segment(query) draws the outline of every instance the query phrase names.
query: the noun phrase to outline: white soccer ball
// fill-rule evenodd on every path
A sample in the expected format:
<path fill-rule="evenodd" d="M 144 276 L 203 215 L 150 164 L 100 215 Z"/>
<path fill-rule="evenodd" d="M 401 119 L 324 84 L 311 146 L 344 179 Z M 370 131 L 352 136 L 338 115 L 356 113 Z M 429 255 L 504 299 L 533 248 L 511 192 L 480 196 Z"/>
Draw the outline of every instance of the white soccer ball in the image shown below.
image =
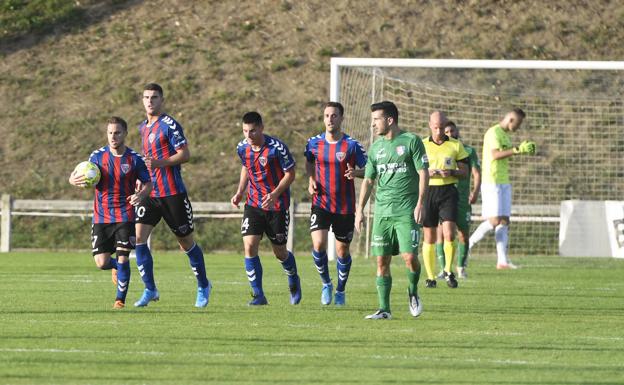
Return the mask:
<path fill-rule="evenodd" d="M 80 163 L 76 166 L 75 171 L 77 176 L 84 175 L 85 177 L 85 188 L 89 188 L 95 186 L 99 182 L 101 175 L 99 168 L 96 164 L 88 161 L 85 161 Z"/>

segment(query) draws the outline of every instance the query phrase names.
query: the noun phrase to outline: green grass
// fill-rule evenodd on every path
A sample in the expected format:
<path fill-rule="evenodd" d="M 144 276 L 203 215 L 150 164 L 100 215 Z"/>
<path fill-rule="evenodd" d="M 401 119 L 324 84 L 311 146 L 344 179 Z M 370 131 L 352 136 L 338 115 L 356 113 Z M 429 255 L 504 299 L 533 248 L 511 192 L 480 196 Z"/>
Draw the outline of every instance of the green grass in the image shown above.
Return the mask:
<path fill-rule="evenodd" d="M 71 24 L 73 23 L 78 24 L 83 16 L 84 10 L 77 5 L 78 1 L 66 0 L 35 0 L 31 1 L 15 0 L 2 0 L 0 3 L 0 22 L 3 26 L 0 30 L 0 38 L 11 37 L 15 37 L 29 33 L 42 33 L 47 32 L 56 26 Z"/>
<path fill-rule="evenodd" d="M 300 306 L 289 306 L 285 278 L 277 262 L 264 252 L 265 286 L 270 305 L 262 308 L 247 308 L 248 288 L 240 255 L 207 255 L 208 273 L 215 286 L 208 309 L 194 309 L 194 281 L 185 256 L 155 252 L 155 269 L 162 300 L 142 309 L 111 310 L 114 294 L 109 272 L 96 271 L 87 253 L 13 253 L 0 255 L 0 383 L 23 384 L 127 384 L 264 383 L 277 384 L 310 383 L 358 384 L 364 383 L 499 384 L 621 384 L 624 343 L 622 328 L 624 293 L 624 261 L 609 259 L 569 259 L 539 256 L 515 259 L 524 266 L 518 271 L 496 272 L 491 258 L 472 259 L 469 280 L 460 282 L 460 289 L 420 289 L 426 312 L 418 319 L 412 319 L 407 310 L 404 270 L 397 259 L 394 264 L 393 321 L 367 321 L 362 318 L 376 308 L 373 263 L 362 259 L 355 259 L 345 308 L 323 307 L 319 304 L 319 280 L 308 255 L 299 255 L 299 266 L 303 279 L 304 300 Z M 128 302 L 136 301 L 142 288 L 135 266 Z"/>

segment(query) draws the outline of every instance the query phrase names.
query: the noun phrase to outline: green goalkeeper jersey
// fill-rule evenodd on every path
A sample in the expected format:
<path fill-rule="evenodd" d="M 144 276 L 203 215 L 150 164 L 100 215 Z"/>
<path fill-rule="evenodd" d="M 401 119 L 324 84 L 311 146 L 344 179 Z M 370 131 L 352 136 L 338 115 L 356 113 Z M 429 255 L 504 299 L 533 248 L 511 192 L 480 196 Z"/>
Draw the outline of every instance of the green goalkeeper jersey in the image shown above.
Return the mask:
<path fill-rule="evenodd" d="M 418 170 L 427 169 L 428 163 L 424 146 L 421 139 L 417 135 L 401 131 L 391 140 L 381 137 L 373 143 L 369 150 L 369 154 L 365 169 L 365 178 L 376 180 L 375 205 L 374 215 L 380 217 L 387 217 L 407 215 L 411 215 L 418 201 L 419 191 L 419 177 Z"/>
<path fill-rule="evenodd" d="M 471 171 L 473 167 L 480 170 L 481 166 L 476 152 L 474 148 L 468 145 L 464 144 L 464 148 L 469 155 L 468 157 L 469 161 L 469 168 L 467 176 L 463 178 L 458 178 L 457 188 L 459 196 L 459 203 L 467 203 L 469 199 L 470 191 Z"/>
<path fill-rule="evenodd" d="M 502 150 L 507 150 L 511 148 L 511 139 L 504 129 L 498 123 L 488 129 L 484 137 L 483 150 L 483 167 L 482 180 L 484 183 L 499 184 L 510 184 L 509 171 L 509 158 L 503 158 L 497 160 L 493 159 L 492 152 L 493 149 Z"/>

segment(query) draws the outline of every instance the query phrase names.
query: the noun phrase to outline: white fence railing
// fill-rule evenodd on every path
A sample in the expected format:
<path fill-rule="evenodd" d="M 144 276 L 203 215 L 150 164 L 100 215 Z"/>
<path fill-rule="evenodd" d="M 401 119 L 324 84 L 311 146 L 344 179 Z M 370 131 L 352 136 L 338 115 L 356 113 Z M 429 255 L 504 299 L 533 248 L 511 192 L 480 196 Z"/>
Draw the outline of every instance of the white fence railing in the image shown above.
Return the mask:
<path fill-rule="evenodd" d="M 1 199 L 0 238 L 0 252 L 9 252 L 11 248 L 11 217 L 16 216 L 36 216 L 59 217 L 91 217 L 93 204 L 92 200 L 41 200 L 19 199 L 13 200 L 9 194 L 3 194 Z M 232 207 L 229 202 L 193 202 L 194 218 L 242 218 L 243 211 Z M 294 234 L 295 218 L 308 217 L 310 212 L 310 203 L 298 203 L 294 201 L 290 209 L 290 219 L 288 241 L 287 246 L 291 251 L 294 246 Z"/>
<path fill-rule="evenodd" d="M 78 217 L 92 217 L 92 200 L 42 200 L 20 199 L 13 200 L 9 194 L 3 194 L 0 203 L 0 252 L 8 252 L 11 248 L 11 217 L 16 216 Z M 517 222 L 549 222 L 560 223 L 559 215 L 560 205 L 514 205 L 512 209 L 512 221 Z M 242 218 L 242 209 L 233 208 L 229 202 L 193 202 L 193 209 L 195 218 Z M 310 214 L 310 203 L 298 203 L 293 199 L 290 210 L 289 236 L 287 245 L 290 250 L 294 250 L 295 218 L 307 218 Z M 481 205 L 473 205 L 473 213 L 481 213 Z M 472 216 L 473 222 L 481 219 L 477 214 Z M 364 245 L 366 251 L 369 245 Z"/>

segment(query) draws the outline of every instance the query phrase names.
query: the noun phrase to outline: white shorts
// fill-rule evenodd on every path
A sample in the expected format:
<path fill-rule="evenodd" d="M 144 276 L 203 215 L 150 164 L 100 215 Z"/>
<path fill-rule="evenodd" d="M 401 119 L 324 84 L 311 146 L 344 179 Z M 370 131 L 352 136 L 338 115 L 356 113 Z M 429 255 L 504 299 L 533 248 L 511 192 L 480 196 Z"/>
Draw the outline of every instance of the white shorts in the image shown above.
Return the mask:
<path fill-rule="evenodd" d="M 482 215 L 484 218 L 499 217 L 511 217 L 511 204 L 512 190 L 510 184 L 492 184 L 484 183 L 481 185 L 482 203 Z"/>

